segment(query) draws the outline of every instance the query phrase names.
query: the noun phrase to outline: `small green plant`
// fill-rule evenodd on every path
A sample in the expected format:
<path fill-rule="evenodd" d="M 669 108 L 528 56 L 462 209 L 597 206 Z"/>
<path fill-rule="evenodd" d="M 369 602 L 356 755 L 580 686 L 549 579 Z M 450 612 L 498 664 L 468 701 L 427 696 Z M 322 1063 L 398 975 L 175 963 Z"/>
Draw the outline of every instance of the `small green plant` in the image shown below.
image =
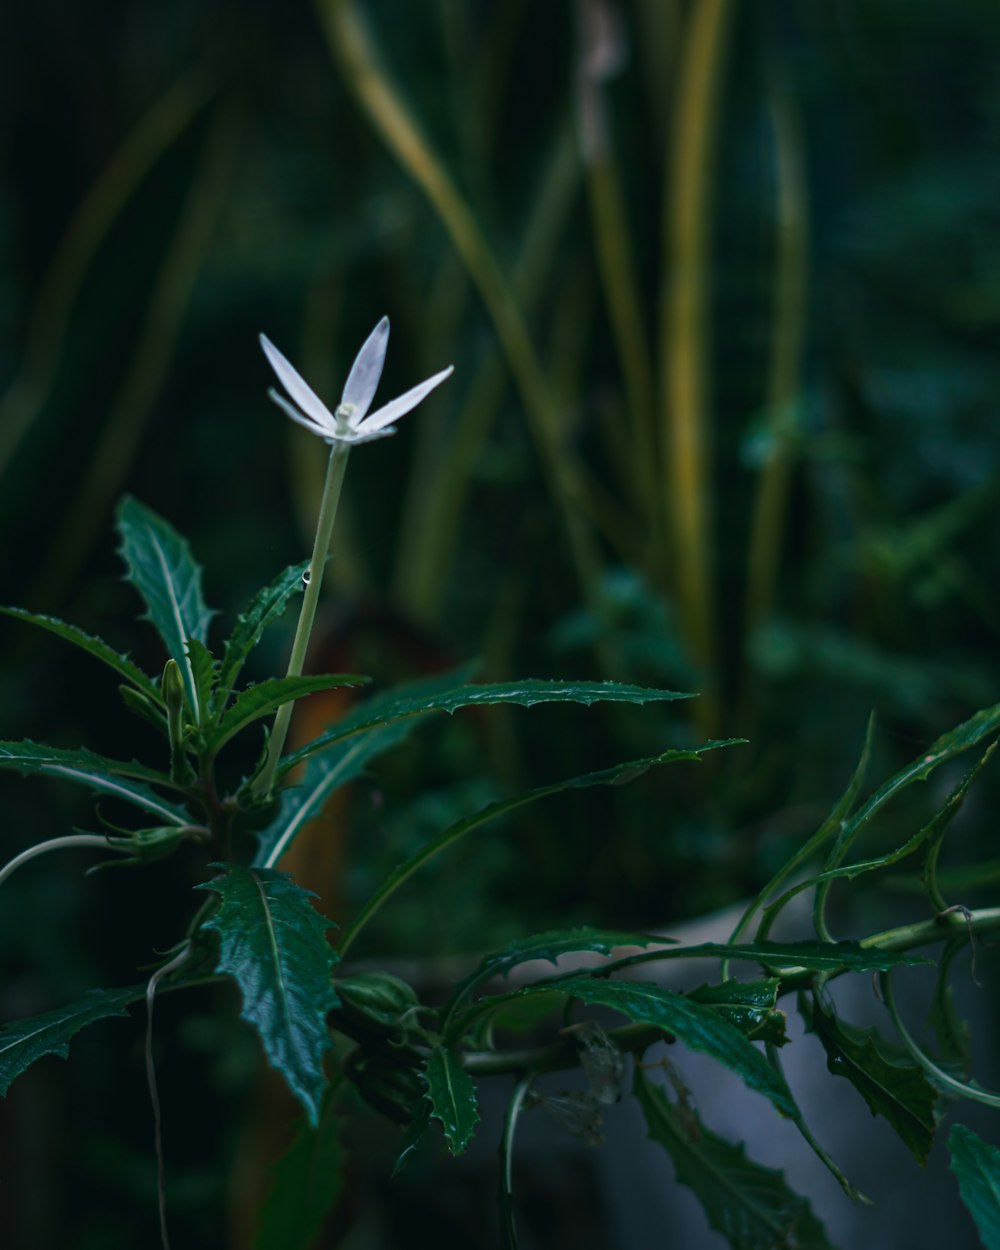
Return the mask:
<path fill-rule="evenodd" d="M 334 1198 L 342 1119 L 373 1109 L 401 1126 L 399 1168 L 438 1125 L 453 1156 L 467 1149 L 479 1122 L 477 1085 L 495 1076 L 516 1079 L 501 1140 L 499 1187 L 503 1245 L 517 1247 L 511 1161 L 520 1115 L 537 1101 L 536 1078 L 561 1069 L 582 1068 L 587 1088 L 562 1109 L 584 1139 L 599 1141 L 601 1113 L 629 1088 L 683 1183 L 695 1190 L 709 1221 L 737 1250 L 829 1246 L 820 1221 L 783 1179 L 703 1124 L 681 1076 L 658 1048 L 676 1045 L 706 1053 L 793 1121 L 852 1198 L 862 1197 L 807 1126 L 782 1071 L 779 1052 L 788 1040 L 780 999 L 791 997 L 825 1050 L 830 1071 L 851 1081 L 874 1114 L 884 1115 L 921 1164 L 932 1146 L 942 1092 L 1000 1106 L 1000 1098 L 968 1079 L 964 1034 L 949 1003 L 948 976 L 955 954 L 976 935 L 1000 930 L 1000 908 L 973 912 L 947 898 L 937 859 L 949 826 L 1000 734 L 1000 705 L 976 714 L 863 799 L 871 732 L 855 775 L 828 818 L 748 907 L 728 941 L 686 946 L 643 932 L 581 927 L 530 935 L 478 957 L 442 1000 L 427 1003 L 392 971 L 352 971 L 348 959 L 372 918 L 417 871 L 472 832 L 540 800 L 574 788 L 623 785 L 664 764 L 694 761 L 736 739 L 656 752 L 495 801 L 443 829 L 387 875 L 355 915 L 326 919 L 280 864 L 302 830 L 330 799 L 431 716 L 467 707 L 548 702 L 644 704 L 689 696 L 612 682 L 526 680 L 481 685 L 453 673 L 374 693 L 302 747 L 284 751 L 291 706 L 306 694 L 368 681 L 354 674 L 304 675 L 303 669 L 350 447 L 380 437 L 452 372 L 444 370 L 369 416 L 389 337 L 385 319 L 363 345 L 332 414 L 266 338 L 263 347 L 288 396 L 272 395 L 286 413 L 331 444 L 330 461 L 311 560 L 287 569 L 255 597 L 217 648 L 198 566 L 187 543 L 164 519 L 133 499 L 124 500 L 116 517 L 127 574 L 167 652 L 158 680 L 104 642 L 56 619 L 13 608 L 4 611 L 80 647 L 116 673 L 125 705 L 162 734 L 161 754 L 150 764 L 24 741 L 0 743 L 0 767 L 80 784 L 136 814 L 129 827 L 96 813 L 103 829 L 47 839 L 14 857 L 0 872 L 0 883 L 34 857 L 66 847 L 93 847 L 116 861 L 151 866 L 188 842 L 201 848 L 205 871 L 186 931 L 148 979 L 127 987 L 93 991 L 86 999 L 0 1029 L 0 1092 L 43 1055 L 63 1055 L 80 1029 L 145 1001 L 148 1023 L 147 1058 L 160 1168 L 160 1232 L 168 1246 L 167 1204 L 151 1037 L 155 996 L 212 980 L 232 979 L 242 994 L 242 1015 L 303 1109 L 303 1129 L 279 1167 L 259 1218 L 259 1250 L 311 1246 Z M 915 858 L 929 909 L 908 925 L 837 941 L 826 918 L 830 887 Z M 936 812 L 901 847 L 857 859 L 855 848 L 890 801 L 962 754 L 979 755 Z M 996 1151 L 958 1125 L 951 1138 L 953 1168 L 987 1245 L 997 1245 Z M 901 967 L 933 962 L 919 950 L 943 943 L 933 1015 L 939 1045 L 934 1055 L 911 1035 L 896 1006 L 891 977 Z M 825 986 L 846 973 L 875 973 L 902 1049 L 839 1018 Z M 299 622 L 286 675 L 242 685 L 243 668 L 262 636 L 302 593 Z M 550 1037 L 535 1046 L 512 1045 L 502 1023 L 512 1009 L 533 999 L 558 1003 Z M 684 993 L 666 989 L 639 969 L 680 959 L 720 965 L 719 977 Z M 778 914 L 804 889 L 814 892 L 814 937 L 789 943 L 770 938 Z M 255 765 L 242 772 L 231 743 L 276 717 Z M 571 963 L 533 981 L 502 982 L 524 964 L 567 958 Z M 606 1030 L 585 1014 L 591 1008 L 615 1012 L 626 1022 Z M 582 1004 L 585 1019 L 569 1023 L 570 1005 Z"/>

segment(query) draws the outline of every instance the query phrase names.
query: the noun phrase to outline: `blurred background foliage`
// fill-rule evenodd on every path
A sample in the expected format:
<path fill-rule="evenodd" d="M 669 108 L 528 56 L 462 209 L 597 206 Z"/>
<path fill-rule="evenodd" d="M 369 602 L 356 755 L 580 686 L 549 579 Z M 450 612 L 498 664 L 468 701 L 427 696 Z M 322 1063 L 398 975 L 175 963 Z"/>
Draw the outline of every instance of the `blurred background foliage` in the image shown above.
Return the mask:
<path fill-rule="evenodd" d="M 209 602 L 236 611 L 258 585 L 307 552 L 324 462 L 322 447 L 267 403 L 268 370 L 255 342 L 263 329 L 328 399 L 375 320 L 392 316 L 386 395 L 451 362 L 456 376 L 389 441 L 352 456 L 316 664 L 399 678 L 481 656 L 483 675 L 602 676 L 703 692 L 700 701 L 639 713 L 494 712 L 441 726 L 338 815 L 337 853 L 301 868 L 332 916 L 358 900 L 402 849 L 486 795 L 710 736 L 746 735 L 749 745 L 619 792 L 571 798 L 468 850 L 402 899 L 376 937 L 385 951 L 445 954 L 544 926 L 581 920 L 663 926 L 742 897 L 814 828 L 849 777 L 874 707 L 880 775 L 978 707 L 995 702 L 998 605 L 997 330 L 1000 319 L 999 8 L 983 0 L 937 4 L 707 0 L 320 0 L 313 6 L 113 0 L 95 7 L 48 1 L 6 10 L 1 54 L 6 176 L 0 189 L 0 527 L 4 543 L 2 601 L 61 615 L 157 666 L 151 631 L 135 634 L 109 531 L 114 503 L 130 490 L 189 535 L 206 568 Z M 178 908 L 159 879 L 110 873 L 85 883 L 52 864 L 32 872 L 0 917 L 10 1018 L 132 970 L 173 936 Z M 138 754 L 145 742 L 101 674 L 51 640 L 3 623 L 2 734 Z M 56 789 L 4 779 L 5 853 L 92 820 L 88 804 Z M 204 868 L 182 860 L 168 874 L 186 884 Z M 273 638 L 269 661 L 283 667 L 288 638 Z M 340 709 L 313 699 L 309 715 L 327 719 Z"/>

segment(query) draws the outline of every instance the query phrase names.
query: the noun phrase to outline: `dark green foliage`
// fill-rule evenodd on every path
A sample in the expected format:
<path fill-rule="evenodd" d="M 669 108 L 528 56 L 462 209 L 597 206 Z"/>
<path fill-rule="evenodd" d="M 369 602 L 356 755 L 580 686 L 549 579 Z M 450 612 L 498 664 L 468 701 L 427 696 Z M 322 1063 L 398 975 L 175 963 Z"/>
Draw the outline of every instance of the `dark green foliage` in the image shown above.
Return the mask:
<path fill-rule="evenodd" d="M 282 617 L 294 595 L 301 593 L 303 586 L 302 577 L 310 565 L 307 561 L 289 567 L 272 583 L 258 592 L 244 613 L 240 614 L 235 627 L 225 644 L 218 679 L 218 705 L 212 710 L 219 711 L 229 696 L 246 660 L 261 639 L 265 630 Z"/>
<path fill-rule="evenodd" d="M 180 825 L 187 823 L 185 812 L 176 805 L 160 798 L 151 788 L 151 784 L 170 786 L 169 777 L 140 763 L 108 760 L 84 748 L 74 750 L 58 748 L 30 742 L 0 743 L 0 768 L 12 769 L 24 775 L 47 775 L 71 781 L 108 796 L 120 799 L 164 820 Z"/>
<path fill-rule="evenodd" d="M 440 1121 L 451 1153 L 457 1155 L 463 1153 L 471 1140 L 480 1117 L 474 1084 L 462 1065 L 461 1057 L 446 1047 L 438 1045 L 431 1050 L 426 1064 L 427 1096 L 431 1104 L 433 1117 Z"/>
<path fill-rule="evenodd" d="M 707 1128 L 689 1105 L 671 1101 L 662 1086 L 654 1084 L 637 1067 L 633 1088 L 645 1115 L 650 1137 L 662 1144 L 670 1156 L 679 1181 L 689 1187 L 701 1203 L 709 1223 L 723 1235 L 734 1250 L 832 1250 L 822 1225 L 813 1213 L 808 1202 L 788 1189 L 781 1172 L 757 1164 L 746 1157 L 744 1148 L 716 1135 Z"/>
<path fill-rule="evenodd" d="M 120 654 L 99 638 L 89 635 L 79 628 L 50 616 L 35 614 L 19 608 L 0 607 L 1 612 L 13 618 L 36 625 L 71 643 L 100 660 L 121 676 L 125 677 L 130 683 L 156 704 L 160 702 L 157 686 L 126 656 Z"/>
<path fill-rule="evenodd" d="M 907 1147 L 921 1164 L 925 1164 L 937 1125 L 936 1105 L 939 1096 L 922 1069 L 906 1061 L 905 1055 L 892 1051 L 875 1030 L 861 1030 L 828 1012 L 815 999 L 803 1008 L 808 1022 L 821 1041 L 826 1052 L 828 1069 L 834 1075 L 847 1078 L 863 1097 L 873 1115 L 882 1115 L 890 1123 Z"/>
<path fill-rule="evenodd" d="M 983 1247 L 987 1250 L 1000 1250 L 1000 1149 L 984 1141 L 962 1124 L 954 1124 L 948 1139 L 951 1169 L 956 1174 L 963 1201 L 974 1219 Z"/>
<path fill-rule="evenodd" d="M 343 1122 L 335 1112 L 336 1100 L 332 1090 L 326 1097 L 317 1127 L 303 1125 L 289 1149 L 273 1168 L 270 1188 L 260 1210 L 259 1225 L 254 1245 L 255 1250 L 311 1250 L 327 1216 L 343 1193 L 346 1152 L 341 1140 Z"/>
<path fill-rule="evenodd" d="M 736 1074 L 749 1087 L 767 1096 L 781 1113 L 792 1116 L 796 1114 L 795 1104 L 785 1082 L 742 1031 L 710 1006 L 650 983 L 615 981 L 595 976 L 575 975 L 560 979 L 559 990 L 588 1004 L 608 1007 L 625 1015 L 634 1022 L 654 1025 L 669 1040 L 678 1039 L 691 1048 L 705 1053 Z M 551 989 L 551 982 L 543 981 L 517 992 L 520 997 Z"/>
<path fill-rule="evenodd" d="M 688 998 L 711 1007 L 746 1035 L 749 1040 L 765 1042 L 775 1046 L 783 1046 L 787 1041 L 785 1013 L 777 1009 L 777 999 L 781 984 L 780 978 L 773 977 L 749 982 L 729 980 L 717 985 L 707 985 L 688 992 Z"/>
<path fill-rule="evenodd" d="M 166 521 L 132 498 L 125 498 L 117 513 L 122 555 L 128 568 L 128 577 L 145 602 L 148 617 L 160 635 L 168 653 L 181 667 L 192 716 L 199 723 L 202 715 L 193 662 L 188 653 L 188 639 L 206 645 L 210 622 L 215 613 L 207 608 L 203 597 L 201 569 L 193 559 L 189 545 Z"/>
<path fill-rule="evenodd" d="M 287 876 L 266 869 L 219 865 L 224 873 L 200 888 L 217 893 L 222 901 L 218 912 L 205 921 L 203 927 L 218 934 L 220 945 L 219 970 L 235 978 L 243 997 L 241 1016 L 256 1028 L 270 1063 L 279 1070 L 305 1108 L 311 1124 L 316 1127 L 327 1079 L 323 1060 L 332 1046 L 325 1018 L 337 1001 L 330 979 L 336 957 L 325 936 L 331 925 L 310 904 L 311 894 L 294 884 Z"/>
<path fill-rule="evenodd" d="M 84 1027 L 99 1020 L 127 1015 L 127 1007 L 143 997 L 145 987 L 133 987 L 129 989 L 92 991 L 87 997 L 73 1004 L 0 1028 L 0 1096 L 5 1095 L 12 1081 L 43 1056 L 53 1054 L 66 1059 L 71 1040 Z"/>
<path fill-rule="evenodd" d="M 313 754 L 358 733 L 438 711 L 452 713 L 466 707 L 512 704 L 528 707 L 543 703 L 568 702 L 590 705 L 596 702 L 621 702 L 635 704 L 693 698 L 690 694 L 647 689 L 611 682 L 561 682 L 533 679 L 524 681 L 475 686 L 459 685 L 432 695 L 425 691 L 408 698 L 391 700 L 383 698 L 377 712 L 372 707 L 367 718 L 363 707 L 349 721 L 340 724 L 287 756 L 280 771 L 285 772 Z"/>

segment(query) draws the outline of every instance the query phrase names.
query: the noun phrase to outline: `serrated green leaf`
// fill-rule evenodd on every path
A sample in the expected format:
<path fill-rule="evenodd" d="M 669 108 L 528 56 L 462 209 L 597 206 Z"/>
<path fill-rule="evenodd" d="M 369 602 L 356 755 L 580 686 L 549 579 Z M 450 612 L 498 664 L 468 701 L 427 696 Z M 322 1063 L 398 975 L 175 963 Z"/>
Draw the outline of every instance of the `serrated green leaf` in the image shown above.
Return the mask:
<path fill-rule="evenodd" d="M 218 725 L 207 737 L 206 744 L 211 751 L 217 751 L 236 734 L 256 720 L 268 715 L 284 704 L 313 693 L 338 687 L 363 685 L 369 678 L 351 674 L 329 674 L 316 676 L 294 676 L 268 679 L 242 690 L 222 717 Z"/>
<path fill-rule="evenodd" d="M 259 642 L 265 630 L 283 615 L 292 596 L 303 589 L 303 576 L 308 569 L 310 561 L 286 568 L 275 581 L 258 592 L 244 613 L 238 617 L 236 625 L 224 646 L 214 710 L 220 712 L 233 688 L 247 658 Z"/>
<path fill-rule="evenodd" d="M 205 645 L 213 613 L 206 607 L 203 596 L 201 567 L 195 563 L 188 543 L 164 519 L 131 497 L 125 497 L 118 509 L 117 522 L 122 544 L 120 551 L 127 565 L 127 578 L 135 586 L 146 605 L 149 618 L 162 638 L 169 656 L 176 660 L 184 677 L 185 689 L 195 721 L 201 721 L 201 709 L 191 660 L 188 654 L 187 643 L 190 638 Z"/>
<path fill-rule="evenodd" d="M 126 1016 L 128 1006 L 144 996 L 145 986 L 126 989 L 93 991 L 85 998 L 75 1003 L 28 1019 L 16 1021 L 0 1029 L 0 1096 L 5 1096 L 10 1084 L 34 1062 L 50 1053 L 66 1059 L 71 1040 L 84 1027 L 101 1019 Z"/>
<path fill-rule="evenodd" d="M 341 1122 L 334 1109 L 333 1100 L 327 1096 L 317 1128 L 303 1126 L 287 1151 L 273 1168 L 270 1188 L 261 1208 L 258 1231 L 254 1244 L 255 1250 L 310 1250 L 343 1191 L 345 1151 L 341 1143 Z"/>
<path fill-rule="evenodd" d="M 715 985 L 706 985 L 687 992 L 687 997 L 712 1008 L 753 1041 L 761 1041 L 780 1047 L 788 1042 L 785 1013 L 777 1008 L 777 999 L 782 979 L 775 977 L 745 982 L 731 979 Z"/>
<path fill-rule="evenodd" d="M 432 839 L 388 875 L 346 931 L 340 948 L 345 951 L 358 932 L 377 910 L 417 871 L 433 858 L 475 829 L 524 806 L 569 789 L 608 785 L 615 786 L 635 779 L 650 769 L 667 763 L 681 761 L 697 761 L 702 753 L 730 744 L 726 742 L 709 742 L 691 750 L 671 750 L 656 756 L 627 762 L 596 772 L 586 774 L 532 790 L 510 799 L 492 803 L 478 812 L 457 822 Z"/>
<path fill-rule="evenodd" d="M 277 816 L 258 834 L 259 846 L 253 862 L 257 865 L 272 868 L 292 844 L 303 827 L 321 812 L 331 795 L 342 786 L 362 775 L 371 761 L 406 740 L 417 724 L 417 720 L 397 720 L 383 725 L 378 713 L 401 697 L 400 688 L 377 694 L 363 705 L 369 710 L 367 721 L 353 714 L 339 724 L 345 729 L 342 740 L 308 761 L 303 779 L 299 785 L 281 792 Z M 408 683 L 401 688 L 403 697 L 432 697 L 437 691 L 454 687 L 456 674 L 449 673 Z M 368 724 L 368 729 L 350 728 L 359 724 Z"/>
<path fill-rule="evenodd" d="M 464 1068 L 458 1055 L 448 1047 L 437 1045 L 432 1048 L 426 1065 L 427 1092 L 431 1103 L 433 1116 L 441 1122 L 451 1155 L 462 1154 L 471 1140 L 476 1126 L 480 1119 L 477 1096 L 473 1081 Z"/>
<path fill-rule="evenodd" d="M 814 1000 L 810 1003 L 803 1001 L 803 1013 L 810 1028 L 819 1038 L 826 1052 L 828 1068 L 832 1074 L 847 1078 L 861 1094 L 873 1115 L 882 1115 L 892 1126 L 919 1163 L 924 1164 L 932 1145 L 937 1122 L 935 1112 L 938 1093 L 921 1068 L 897 1058 L 898 1054 L 873 1030 L 862 1030 L 827 1012 Z"/>
<path fill-rule="evenodd" d="M 201 709 L 202 717 L 207 715 L 218 676 L 218 662 L 205 645 L 194 638 L 188 638 L 187 649 L 191 667 L 191 672 L 197 697 L 197 707 Z"/>
<path fill-rule="evenodd" d="M 332 923 L 322 918 L 309 901 L 314 895 L 295 884 L 287 875 L 265 869 L 220 864 L 222 875 L 196 888 L 215 892 L 222 899 L 220 908 L 202 927 L 218 933 L 221 948 L 218 970 L 234 977 L 243 995 L 242 1017 L 256 1028 L 270 1063 L 281 1073 L 306 1110 L 311 1124 L 316 1125 L 326 1080 L 323 1058 L 332 1045 L 325 1015 L 338 1003 L 330 978 L 336 956 L 325 936 Z"/>
<path fill-rule="evenodd" d="M 117 652 L 101 639 L 87 634 L 83 630 L 52 617 L 32 613 L 18 608 L 0 607 L 0 613 L 38 626 L 73 644 L 100 660 L 156 702 L 160 702 L 159 692 L 155 684 L 128 656 Z"/>
<path fill-rule="evenodd" d="M 864 826 L 895 796 L 915 782 L 926 780 L 941 765 L 1000 732 L 1000 703 L 979 712 L 952 730 L 940 736 L 927 750 L 878 788 L 861 806 L 856 813 L 843 821 L 833 855 L 826 868 L 835 867 Z"/>
<path fill-rule="evenodd" d="M 710 1131 L 691 1108 L 673 1104 L 664 1089 L 651 1083 L 637 1066 L 633 1088 L 645 1116 L 650 1137 L 664 1147 L 671 1158 L 679 1181 L 691 1189 L 701 1204 L 710 1224 L 726 1238 L 733 1250 L 832 1250 L 821 1223 L 814 1215 L 808 1201 L 788 1188 L 782 1173 L 748 1160 L 743 1146 L 732 1143 Z"/>
<path fill-rule="evenodd" d="M 14 770 L 24 775 L 46 775 L 60 777 L 83 785 L 92 790 L 127 801 L 173 824 L 181 825 L 189 823 L 190 817 L 185 810 L 164 800 L 143 782 L 169 787 L 169 777 L 134 761 L 126 762 L 107 759 L 84 748 L 74 749 L 58 748 L 25 740 L 21 742 L 0 742 L 0 767 Z"/>
<path fill-rule="evenodd" d="M 155 702 L 144 694 L 128 685 L 122 684 L 117 688 L 127 709 L 143 719 L 160 733 L 167 736 L 169 732 L 167 718 L 162 706 L 159 702 Z"/>
<path fill-rule="evenodd" d="M 603 977 L 576 975 L 563 979 L 558 985 L 562 991 L 591 1005 L 606 1006 L 625 1015 L 634 1022 L 655 1025 L 693 1049 L 705 1053 L 739 1076 L 746 1085 L 767 1097 L 782 1114 L 795 1116 L 797 1109 L 786 1083 L 741 1031 L 710 1007 L 653 983 L 609 980 Z M 528 986 L 516 993 L 522 996 L 536 991 L 536 986 Z"/>
<path fill-rule="evenodd" d="M 917 966 L 934 962 L 925 956 L 887 951 L 874 946 L 869 947 L 854 941 L 827 942 L 816 940 L 782 943 L 764 940 L 742 943 L 705 943 L 688 947 L 676 945 L 642 952 L 616 960 L 609 968 L 614 970 L 650 962 L 675 959 L 707 958 L 753 962 L 768 968 L 780 969 L 784 977 L 804 972 L 886 971 L 897 966 Z"/>
<path fill-rule="evenodd" d="M 589 952 L 608 955 L 616 948 L 639 946 L 644 947 L 654 943 L 669 943 L 675 940 L 630 931 L 612 930 L 583 926 L 566 930 L 555 930 L 515 940 L 502 949 L 483 958 L 475 970 L 455 986 L 445 1017 L 450 1017 L 476 986 L 495 977 L 504 976 L 515 966 L 529 961 L 544 960 L 554 964 L 565 954 L 575 952 Z"/>
<path fill-rule="evenodd" d="M 438 712 L 452 713 L 464 707 L 512 704 L 528 707 L 541 703 L 574 702 L 589 705 L 601 701 L 624 702 L 635 704 L 697 697 L 690 694 L 651 689 L 611 682 L 565 682 L 528 679 L 515 682 L 457 686 L 433 692 L 426 692 L 389 702 L 384 700 L 379 709 L 362 707 L 349 722 L 343 722 L 287 756 L 279 771 L 283 773 L 314 754 L 341 741 L 344 737 L 398 721 Z"/>
<path fill-rule="evenodd" d="M 973 1218 L 981 1241 L 986 1250 L 1000 1250 L 1000 1149 L 984 1141 L 962 1124 L 954 1124 L 949 1137 L 950 1169 L 955 1173 L 963 1202 Z"/>

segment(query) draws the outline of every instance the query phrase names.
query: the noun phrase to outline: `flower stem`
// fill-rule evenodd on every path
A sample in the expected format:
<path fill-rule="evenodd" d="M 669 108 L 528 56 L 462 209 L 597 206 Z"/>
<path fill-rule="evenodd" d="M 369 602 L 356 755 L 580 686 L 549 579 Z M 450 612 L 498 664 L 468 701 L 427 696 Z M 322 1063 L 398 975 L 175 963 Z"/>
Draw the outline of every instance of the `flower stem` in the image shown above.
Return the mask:
<path fill-rule="evenodd" d="M 338 442 L 332 447 L 325 480 L 316 533 L 300 614 L 286 676 L 301 676 L 312 631 L 350 448 L 346 444 Z M 269 794 L 273 787 L 275 772 L 283 750 L 294 705 L 291 701 L 280 707 L 276 715 L 269 743 L 267 760 L 254 789 L 258 794 Z"/>
<path fill-rule="evenodd" d="M 16 856 L 0 869 L 0 882 L 2 882 L 21 866 L 33 858 L 51 851 L 82 847 L 93 847 L 105 850 L 118 850 L 104 835 L 86 834 L 74 834 L 48 840 L 30 847 Z"/>

